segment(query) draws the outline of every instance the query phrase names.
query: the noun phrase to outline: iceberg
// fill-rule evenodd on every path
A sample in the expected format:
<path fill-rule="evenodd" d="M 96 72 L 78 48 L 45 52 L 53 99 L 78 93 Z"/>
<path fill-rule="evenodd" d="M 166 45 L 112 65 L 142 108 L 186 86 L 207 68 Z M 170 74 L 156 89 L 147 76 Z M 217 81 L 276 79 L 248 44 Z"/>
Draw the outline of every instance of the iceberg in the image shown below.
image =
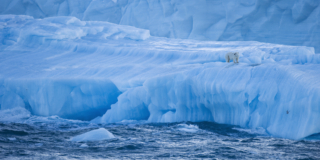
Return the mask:
<path fill-rule="evenodd" d="M 171 38 L 176 38 L 217 41 L 256 41 L 289 45 L 308 46 L 315 47 L 316 52 L 320 53 L 320 1 L 316 0 L 213 0 L 209 1 L 201 0 L 191 0 L 184 1 L 178 0 L 83 0 L 79 1 L 61 0 L 1 0 L 0 14 L 31 15 L 35 18 L 41 18 L 59 16 L 72 16 L 85 21 L 105 21 L 113 23 L 132 26 L 149 30 L 152 36 L 157 36 Z"/>
<path fill-rule="evenodd" d="M 25 108 L 31 115 L 50 116 L 55 115 L 68 119 L 91 120 L 95 123 L 111 123 L 127 121 L 165 122 L 198 121 L 211 121 L 219 123 L 236 125 L 246 128 L 261 128 L 273 136 L 298 139 L 320 132 L 320 55 L 315 53 L 314 47 L 273 44 L 254 41 L 203 41 L 188 39 L 173 39 L 151 36 L 148 30 L 106 22 L 84 21 L 74 17 L 62 16 L 39 19 L 24 15 L 1 15 L 0 20 L 1 25 L 0 36 L 0 110 L 12 109 L 16 107 Z M 226 63 L 225 54 L 231 51 L 236 51 L 240 53 L 239 64 Z"/>
<path fill-rule="evenodd" d="M 79 142 L 95 141 L 99 141 L 115 138 L 114 135 L 107 130 L 103 128 L 99 128 L 82 134 L 71 138 L 70 140 L 72 141 Z M 83 144 L 79 147 L 89 147 L 85 144 Z"/>

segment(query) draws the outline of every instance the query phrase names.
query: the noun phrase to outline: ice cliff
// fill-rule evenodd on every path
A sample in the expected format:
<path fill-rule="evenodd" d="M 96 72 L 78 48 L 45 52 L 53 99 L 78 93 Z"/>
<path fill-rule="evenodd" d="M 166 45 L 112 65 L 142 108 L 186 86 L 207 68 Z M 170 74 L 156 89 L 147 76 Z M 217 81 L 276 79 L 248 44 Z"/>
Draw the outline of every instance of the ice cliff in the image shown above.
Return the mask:
<path fill-rule="evenodd" d="M 237 125 L 249 128 L 264 128 L 270 135 L 297 139 L 320 132 L 320 55 L 315 53 L 314 48 L 301 46 L 291 46 L 250 41 L 205 41 L 163 38 L 151 36 L 148 30 L 104 22 L 90 21 L 82 21 L 74 17 L 52 17 L 41 19 L 35 19 L 29 16 L 0 15 L 0 104 L 1 110 L 12 109 L 16 107 L 26 108 L 33 115 L 47 116 L 56 115 L 65 118 L 87 120 L 100 116 L 100 123 L 110 123 L 125 120 L 145 120 L 149 122 L 212 121 L 220 123 Z M 240 55 L 240 64 L 225 63 L 224 55 L 230 51 L 238 51 Z"/>
<path fill-rule="evenodd" d="M 316 53 L 320 52 L 320 0 L 108 0 L 83 0 L 79 1 L 65 0 L 1 0 L 0 14 L 4 14 L 29 15 L 38 18 L 57 16 L 74 16 L 81 20 L 89 21 L 106 21 L 118 24 L 133 26 L 149 30 L 152 36 L 201 40 L 238 41 L 256 41 L 280 44 L 315 47 Z"/>

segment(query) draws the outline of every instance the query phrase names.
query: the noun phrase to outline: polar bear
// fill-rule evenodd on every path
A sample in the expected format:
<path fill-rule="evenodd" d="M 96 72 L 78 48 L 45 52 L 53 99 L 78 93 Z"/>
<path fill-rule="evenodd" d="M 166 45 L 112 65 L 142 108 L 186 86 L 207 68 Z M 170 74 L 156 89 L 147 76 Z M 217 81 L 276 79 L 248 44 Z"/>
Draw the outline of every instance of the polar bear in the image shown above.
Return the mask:
<path fill-rule="evenodd" d="M 228 62 L 229 63 L 231 59 L 232 59 L 234 63 L 239 63 L 239 52 L 228 52 L 225 56 L 226 62 Z"/>

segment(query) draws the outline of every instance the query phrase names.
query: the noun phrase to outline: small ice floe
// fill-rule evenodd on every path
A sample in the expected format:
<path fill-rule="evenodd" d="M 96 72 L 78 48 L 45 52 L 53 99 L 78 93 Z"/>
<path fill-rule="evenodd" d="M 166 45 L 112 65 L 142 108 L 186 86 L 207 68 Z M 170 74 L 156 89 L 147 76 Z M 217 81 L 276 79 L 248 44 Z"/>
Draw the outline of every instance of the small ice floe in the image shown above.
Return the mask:
<path fill-rule="evenodd" d="M 7 138 L 11 141 L 15 141 L 17 139 L 15 137 L 14 137 Z"/>
<path fill-rule="evenodd" d="M 88 146 L 88 145 L 84 143 L 85 144 L 80 145 L 79 147 L 83 148 L 87 148 Z"/>
<path fill-rule="evenodd" d="M 103 128 L 98 128 L 100 129 L 93 130 L 88 132 L 71 138 L 70 140 L 72 141 L 79 142 L 94 141 L 98 141 L 110 139 L 115 138 L 115 136 L 107 130 Z"/>
<path fill-rule="evenodd" d="M 188 132 L 192 132 L 193 133 L 199 131 L 199 129 L 197 125 L 195 125 L 189 124 L 191 125 L 183 124 L 179 124 L 178 126 L 178 130 L 181 131 Z"/>

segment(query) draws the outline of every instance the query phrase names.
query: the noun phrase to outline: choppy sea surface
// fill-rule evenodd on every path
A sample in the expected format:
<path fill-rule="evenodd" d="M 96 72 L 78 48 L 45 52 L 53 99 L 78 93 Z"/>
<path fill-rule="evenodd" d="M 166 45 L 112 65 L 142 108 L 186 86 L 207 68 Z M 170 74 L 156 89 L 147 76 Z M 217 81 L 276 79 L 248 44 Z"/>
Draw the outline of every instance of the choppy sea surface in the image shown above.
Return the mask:
<path fill-rule="evenodd" d="M 14 122 L 0 122 L 0 159 L 103 159 L 320 159 L 320 134 L 313 135 L 301 140 L 294 140 L 272 137 L 262 129 L 244 129 L 237 126 L 220 124 L 209 122 L 199 122 L 195 123 L 191 122 L 171 123 L 147 123 L 143 121 L 125 121 L 121 123 L 109 124 L 98 124 L 82 121 L 68 120 L 53 116 L 51 117 L 42 117 L 32 116 L 22 121 Z M 104 128 L 110 131 L 116 138 L 102 141 L 86 142 L 76 142 L 70 141 L 70 138 L 98 128 Z"/>

